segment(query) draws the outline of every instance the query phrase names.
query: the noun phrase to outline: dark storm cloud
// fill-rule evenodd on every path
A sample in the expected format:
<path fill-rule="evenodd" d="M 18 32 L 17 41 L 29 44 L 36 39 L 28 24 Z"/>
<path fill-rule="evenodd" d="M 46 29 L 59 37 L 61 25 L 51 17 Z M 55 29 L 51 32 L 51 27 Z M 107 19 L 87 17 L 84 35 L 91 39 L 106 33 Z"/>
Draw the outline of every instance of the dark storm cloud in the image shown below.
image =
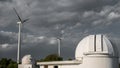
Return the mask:
<path fill-rule="evenodd" d="M 98 10 L 100 6 L 101 7 L 108 5 L 114 5 L 120 0 L 73 0 L 75 1 L 71 0 L 43 0 L 45 1 L 39 0 L 40 3 L 37 5 L 41 5 L 39 6 L 44 5 L 44 7 L 48 6 L 51 7 L 51 6 L 55 8 L 56 12 L 58 9 L 58 11 L 62 11 L 69 10 L 67 11 L 74 10 L 72 11 L 87 9 L 91 9 L 89 10 L 93 9 L 97 9 L 98 7 Z"/>
<path fill-rule="evenodd" d="M 0 41 L 0 44 L 9 43 L 14 43 L 12 39 L 9 37 L 5 37 L 7 36 L 0 35 L 1 38 L 0 39 L 1 43 Z"/>
<path fill-rule="evenodd" d="M 12 2 L 12 0 L 0 0 L 0 2 Z"/>
<path fill-rule="evenodd" d="M 16 38 L 15 40 L 13 36 L 15 35 L 13 34 L 10 32 L 11 33 L 7 32 L 5 34 L 2 30 L 0 33 L 0 42 L 1 40 L 0 44 L 6 44 L 4 43 L 12 44 L 16 42 Z M 10 35 L 11 34 L 13 35 Z"/>
<path fill-rule="evenodd" d="M 37 0 L 32 3 L 33 2 L 31 2 L 28 7 L 30 8 L 30 12 L 32 12 L 32 18 L 34 18 L 33 21 L 35 26 L 37 25 L 43 27 L 41 26 L 46 27 L 44 26 L 48 27 L 51 26 L 55 24 L 66 23 L 67 26 L 70 23 L 70 24 L 74 22 L 74 23 L 78 21 L 79 21 L 78 18 L 78 17 L 83 13 L 78 11 L 87 11 L 89 7 L 89 10 L 97 9 L 96 8 L 100 10 L 99 7 L 104 7 L 102 6 L 112 5 L 118 2 L 118 0 L 109 0 L 111 1 L 106 0 L 102 1 L 104 0 L 74 0 L 76 1 L 69 0 L 63 1 L 65 0 L 57 0 L 59 1 L 53 0 L 44 0 L 46 1 L 39 0 L 39 2 L 37 2 Z M 21 5 L 25 6 L 24 4 L 20 3 Z M 73 22 L 69 23 L 71 22 L 68 21 L 72 21 L 73 19 Z M 27 3 L 27 1 L 24 2 Z M 24 7 L 23 9 L 25 9 Z M 99 5 L 100 3 L 100 6 Z"/>
<path fill-rule="evenodd" d="M 118 3 L 119 0 L 85 0 L 80 4 L 84 5 L 81 7 L 86 10 L 90 10 L 101 11 L 101 10 L 104 6 L 111 5 L 116 5 L 114 4 Z"/>

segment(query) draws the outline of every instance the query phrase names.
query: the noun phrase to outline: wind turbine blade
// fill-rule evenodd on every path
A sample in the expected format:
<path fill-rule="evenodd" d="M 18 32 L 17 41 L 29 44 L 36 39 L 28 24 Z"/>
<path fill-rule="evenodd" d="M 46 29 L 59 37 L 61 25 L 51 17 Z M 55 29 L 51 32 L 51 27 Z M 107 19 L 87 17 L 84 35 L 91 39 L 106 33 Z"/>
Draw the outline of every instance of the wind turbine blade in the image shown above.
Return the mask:
<path fill-rule="evenodd" d="M 26 22 L 30 19 L 29 18 L 24 20 L 23 21 L 22 23 Z"/>
<path fill-rule="evenodd" d="M 17 12 L 15 8 L 13 8 L 20 21 L 21 23 L 22 21 L 22 20 Z"/>

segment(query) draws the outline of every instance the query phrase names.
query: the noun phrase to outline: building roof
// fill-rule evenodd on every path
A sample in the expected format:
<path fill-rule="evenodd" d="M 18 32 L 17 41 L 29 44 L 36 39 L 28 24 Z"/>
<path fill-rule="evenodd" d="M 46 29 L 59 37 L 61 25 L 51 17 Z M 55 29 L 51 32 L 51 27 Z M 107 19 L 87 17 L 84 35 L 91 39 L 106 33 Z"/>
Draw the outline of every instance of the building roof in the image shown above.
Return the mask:
<path fill-rule="evenodd" d="M 106 36 L 102 35 L 90 35 L 88 36 L 82 39 L 84 40 L 80 41 L 77 47 L 75 52 L 75 56 L 77 60 L 81 60 L 81 58 L 87 55 L 95 55 L 100 56 L 98 55 L 111 56 L 117 56 L 118 55 L 115 48 L 114 47 Z"/>
<path fill-rule="evenodd" d="M 81 64 L 83 62 L 81 61 L 74 60 L 70 61 L 56 61 L 44 62 L 37 62 L 37 65 L 68 65 L 75 64 L 73 65 L 77 64 Z"/>

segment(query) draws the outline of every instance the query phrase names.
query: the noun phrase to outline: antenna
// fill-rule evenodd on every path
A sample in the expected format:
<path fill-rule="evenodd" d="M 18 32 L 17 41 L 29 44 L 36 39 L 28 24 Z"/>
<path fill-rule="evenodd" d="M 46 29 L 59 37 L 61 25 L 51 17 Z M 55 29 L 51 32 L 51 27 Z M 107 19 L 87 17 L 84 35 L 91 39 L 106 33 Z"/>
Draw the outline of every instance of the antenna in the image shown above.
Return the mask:
<path fill-rule="evenodd" d="M 17 62 L 19 65 L 20 61 L 21 51 L 21 32 L 22 24 L 27 21 L 30 19 L 28 19 L 22 20 L 20 16 L 15 8 L 12 9 L 15 11 L 15 12 L 19 20 L 20 21 L 16 23 L 19 25 L 18 38 L 18 44 L 17 57 Z"/>

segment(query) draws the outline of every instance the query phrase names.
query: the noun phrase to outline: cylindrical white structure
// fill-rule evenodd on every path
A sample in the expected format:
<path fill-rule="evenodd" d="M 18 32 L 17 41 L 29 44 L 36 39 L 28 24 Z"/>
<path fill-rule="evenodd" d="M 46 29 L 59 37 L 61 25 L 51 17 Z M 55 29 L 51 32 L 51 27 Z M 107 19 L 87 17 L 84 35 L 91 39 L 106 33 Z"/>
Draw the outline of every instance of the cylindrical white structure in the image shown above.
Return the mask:
<path fill-rule="evenodd" d="M 108 38 L 103 35 L 90 35 L 86 37 L 81 41 L 80 42 L 77 47 L 76 49 L 76 53 L 75 54 L 76 60 L 83 60 L 83 64 L 82 64 L 84 68 L 119 68 L 118 56 L 118 52 L 116 48 L 115 49 L 115 45 L 112 45 L 110 41 L 109 42 Z"/>
<path fill-rule="evenodd" d="M 17 22 L 19 26 L 18 37 L 18 45 L 17 58 L 17 62 L 19 65 L 20 61 L 20 55 L 21 51 L 20 53 L 21 47 L 21 31 L 22 23 L 21 22 Z"/>
<path fill-rule="evenodd" d="M 61 54 L 61 39 L 59 38 L 57 38 L 58 48 L 58 56 L 62 55 Z"/>

